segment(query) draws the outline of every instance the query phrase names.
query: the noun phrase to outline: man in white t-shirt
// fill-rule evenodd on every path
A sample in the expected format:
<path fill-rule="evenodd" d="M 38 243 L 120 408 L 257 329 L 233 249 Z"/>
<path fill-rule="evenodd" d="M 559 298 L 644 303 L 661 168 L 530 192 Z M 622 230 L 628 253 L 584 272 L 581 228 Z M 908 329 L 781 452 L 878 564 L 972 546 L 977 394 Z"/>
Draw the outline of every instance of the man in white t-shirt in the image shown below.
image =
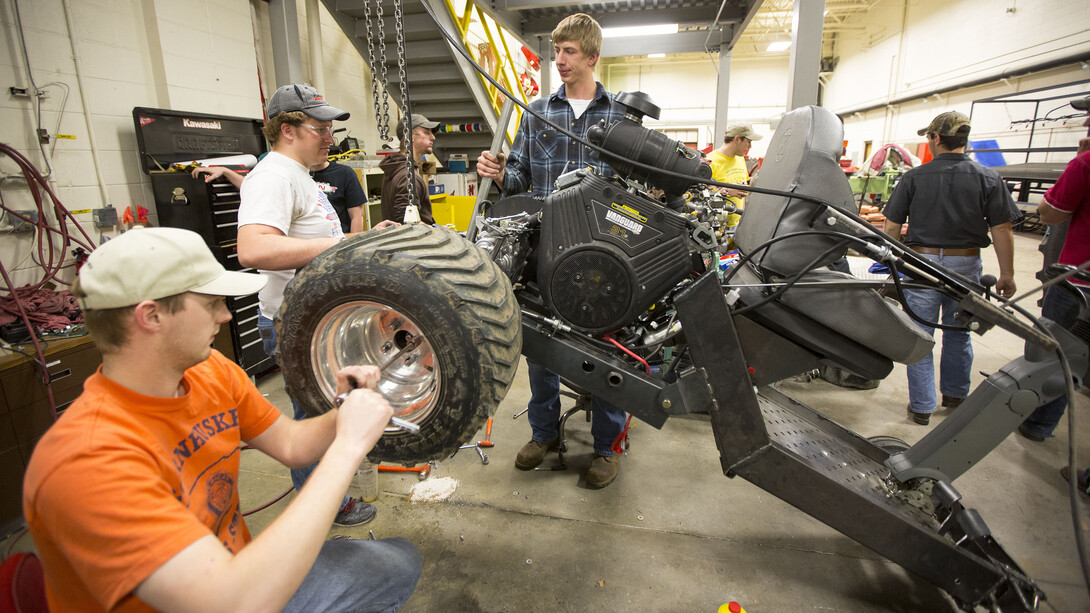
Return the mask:
<path fill-rule="evenodd" d="M 349 113 L 329 105 L 317 91 L 307 85 L 288 85 L 278 89 L 270 99 L 266 110 L 269 118 L 262 130 L 272 149 L 245 178 L 240 188 L 241 200 L 238 213 L 238 258 L 243 266 L 256 268 L 269 281 L 259 293 L 259 325 L 266 352 L 272 357 L 276 346 L 276 336 L 272 321 L 281 305 L 285 289 L 297 269 L 306 265 L 316 256 L 345 239 L 336 211 L 309 174 L 309 169 L 326 160 L 333 137 L 333 120 L 348 120 Z M 345 496 L 334 523 L 343 526 L 363 525 L 377 514 L 373 505 Z M 298 491 L 312 471 L 312 467 L 291 470 L 293 483 Z M 305 419 L 308 413 L 292 398 L 295 419 Z M 396 224 L 378 224 L 376 230 Z"/>

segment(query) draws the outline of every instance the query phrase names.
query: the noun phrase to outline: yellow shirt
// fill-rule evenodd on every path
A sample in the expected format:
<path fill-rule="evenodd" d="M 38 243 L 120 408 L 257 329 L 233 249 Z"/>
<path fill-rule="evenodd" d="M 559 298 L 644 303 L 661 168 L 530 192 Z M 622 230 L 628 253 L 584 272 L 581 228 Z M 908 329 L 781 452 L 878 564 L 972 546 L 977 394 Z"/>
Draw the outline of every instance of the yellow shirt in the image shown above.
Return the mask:
<path fill-rule="evenodd" d="M 748 184 L 749 178 L 745 158 L 741 156 L 728 157 L 714 149 L 708 156 L 712 171 L 712 178 L 717 181 L 738 184 Z M 731 202 L 740 209 L 744 209 L 744 198 L 727 196 L 726 199 Z M 741 217 L 737 214 L 731 214 L 728 218 L 728 227 L 735 227 Z"/>

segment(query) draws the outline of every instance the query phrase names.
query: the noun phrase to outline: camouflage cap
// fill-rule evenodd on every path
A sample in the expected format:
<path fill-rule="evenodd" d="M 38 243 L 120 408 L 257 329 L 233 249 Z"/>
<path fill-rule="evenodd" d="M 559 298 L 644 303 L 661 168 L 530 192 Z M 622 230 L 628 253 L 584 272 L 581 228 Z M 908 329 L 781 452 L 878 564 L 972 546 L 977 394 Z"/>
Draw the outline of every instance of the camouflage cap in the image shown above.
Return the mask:
<path fill-rule="evenodd" d="M 936 134 L 940 136 L 968 136 L 970 129 L 970 122 L 968 117 L 961 113 L 954 111 L 949 111 L 936 116 L 927 127 L 917 131 L 918 135 L 922 136 L 928 134 Z"/>

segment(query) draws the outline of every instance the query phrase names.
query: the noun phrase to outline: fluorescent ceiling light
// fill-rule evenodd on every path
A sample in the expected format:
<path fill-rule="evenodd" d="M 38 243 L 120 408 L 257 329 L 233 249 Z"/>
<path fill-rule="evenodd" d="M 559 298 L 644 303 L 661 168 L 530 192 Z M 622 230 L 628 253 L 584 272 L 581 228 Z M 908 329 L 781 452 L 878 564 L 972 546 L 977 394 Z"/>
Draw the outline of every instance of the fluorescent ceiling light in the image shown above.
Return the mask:
<path fill-rule="evenodd" d="M 664 53 L 652 53 L 647 55 L 648 58 L 664 58 L 666 54 Z"/>
<path fill-rule="evenodd" d="M 643 26 L 622 27 L 612 28 L 602 28 L 602 34 L 603 38 L 625 37 L 650 35 L 673 34 L 678 32 L 678 24 L 663 24 Z"/>
<path fill-rule="evenodd" d="M 777 41 L 769 44 L 766 50 L 770 52 L 775 52 L 787 50 L 791 45 L 791 41 Z"/>

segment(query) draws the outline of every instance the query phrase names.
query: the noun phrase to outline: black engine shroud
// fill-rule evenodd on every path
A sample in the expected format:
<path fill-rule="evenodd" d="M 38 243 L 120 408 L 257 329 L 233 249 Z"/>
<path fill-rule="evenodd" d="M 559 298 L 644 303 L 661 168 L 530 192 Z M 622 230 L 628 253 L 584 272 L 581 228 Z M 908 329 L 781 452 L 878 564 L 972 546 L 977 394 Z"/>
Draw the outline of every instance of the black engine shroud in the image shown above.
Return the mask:
<path fill-rule="evenodd" d="M 544 302 L 557 316 L 577 330 L 593 334 L 607 333 L 630 323 L 685 277 L 691 268 L 687 238 L 688 222 L 684 216 L 641 196 L 630 193 L 622 187 L 591 172 L 586 172 L 578 184 L 553 193 L 546 199 L 543 211 L 538 264 L 538 280 Z"/>

